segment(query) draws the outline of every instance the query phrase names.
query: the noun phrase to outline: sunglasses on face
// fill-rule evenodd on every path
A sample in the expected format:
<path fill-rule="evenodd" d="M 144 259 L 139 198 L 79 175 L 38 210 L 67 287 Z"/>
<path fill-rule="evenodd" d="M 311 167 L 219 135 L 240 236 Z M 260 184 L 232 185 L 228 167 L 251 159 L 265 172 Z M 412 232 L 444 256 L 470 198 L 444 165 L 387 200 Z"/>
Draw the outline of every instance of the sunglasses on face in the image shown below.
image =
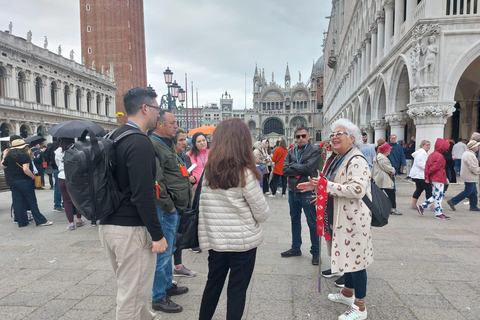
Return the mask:
<path fill-rule="evenodd" d="M 346 132 L 338 131 L 340 132 L 334 132 L 329 135 L 330 139 L 334 138 L 332 137 L 341 138 L 343 134 L 349 134 Z"/>
<path fill-rule="evenodd" d="M 296 137 L 295 135 L 296 139 L 305 138 L 307 137 L 307 134 L 302 134 L 300 135 L 296 135 Z"/>

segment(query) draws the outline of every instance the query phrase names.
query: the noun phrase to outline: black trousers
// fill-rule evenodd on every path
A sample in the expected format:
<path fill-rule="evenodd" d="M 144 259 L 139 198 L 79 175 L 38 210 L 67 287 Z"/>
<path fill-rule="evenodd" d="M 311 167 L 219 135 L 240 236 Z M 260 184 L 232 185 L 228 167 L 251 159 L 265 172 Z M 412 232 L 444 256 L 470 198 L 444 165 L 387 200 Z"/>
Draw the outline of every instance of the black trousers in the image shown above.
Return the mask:
<path fill-rule="evenodd" d="M 274 173 L 272 179 L 270 183 L 270 188 L 272 192 L 273 195 L 275 195 L 278 187 L 279 178 L 281 177 L 282 181 L 282 195 L 284 195 L 286 194 L 287 182 L 287 177 L 283 175 L 281 175 L 281 176 Z"/>
<path fill-rule="evenodd" d="M 393 189 L 386 189 L 382 188 L 382 190 L 384 190 L 388 197 L 391 203 L 392 207 L 392 209 L 395 209 L 396 207 L 396 197 L 395 190 Z"/>
<path fill-rule="evenodd" d="M 246 300 L 246 293 L 253 271 L 255 263 L 257 249 L 256 248 L 243 252 L 218 252 L 213 250 L 209 250 L 208 264 L 209 268 L 208 277 L 201 303 L 199 320 L 208 320 L 212 319 L 216 309 L 220 295 L 222 291 L 227 274 L 230 270 L 229 280 L 227 290 L 227 320 L 240 320 L 243 314 Z"/>
<path fill-rule="evenodd" d="M 430 183 L 426 183 L 425 180 L 421 179 L 413 179 L 414 183 L 415 181 L 416 189 L 413 194 L 413 198 L 418 200 L 423 191 L 425 191 L 426 199 L 428 199 L 432 197 L 432 187 Z"/>

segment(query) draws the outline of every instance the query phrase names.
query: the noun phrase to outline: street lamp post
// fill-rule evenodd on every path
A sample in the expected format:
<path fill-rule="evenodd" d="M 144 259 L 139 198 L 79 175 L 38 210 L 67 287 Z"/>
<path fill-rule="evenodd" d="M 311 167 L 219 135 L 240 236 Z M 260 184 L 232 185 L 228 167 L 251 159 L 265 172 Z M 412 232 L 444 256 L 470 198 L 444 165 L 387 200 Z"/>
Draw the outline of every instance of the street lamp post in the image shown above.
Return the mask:
<path fill-rule="evenodd" d="M 178 85 L 176 81 L 172 81 L 173 76 L 173 72 L 167 67 L 164 73 L 165 82 L 167 85 L 167 93 L 161 97 L 160 104 L 160 108 L 167 108 L 170 112 L 174 108 L 178 108 L 176 105 L 176 99 L 182 104 L 180 108 L 183 108 L 183 103 L 185 100 L 185 91 Z"/>

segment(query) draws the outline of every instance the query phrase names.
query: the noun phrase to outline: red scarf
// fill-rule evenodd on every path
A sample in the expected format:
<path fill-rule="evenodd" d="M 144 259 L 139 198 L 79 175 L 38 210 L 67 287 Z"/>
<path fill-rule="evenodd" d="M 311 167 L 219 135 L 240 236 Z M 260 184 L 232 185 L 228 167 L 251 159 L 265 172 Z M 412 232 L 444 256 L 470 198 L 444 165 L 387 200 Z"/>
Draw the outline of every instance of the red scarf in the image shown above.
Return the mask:
<path fill-rule="evenodd" d="M 317 232 L 318 235 L 321 236 L 324 234 L 325 239 L 327 242 L 331 238 L 329 234 L 326 230 L 327 226 L 325 224 L 325 210 L 328 200 L 327 187 L 327 183 L 328 181 L 321 172 L 320 174 L 317 189 L 316 210 Z"/>

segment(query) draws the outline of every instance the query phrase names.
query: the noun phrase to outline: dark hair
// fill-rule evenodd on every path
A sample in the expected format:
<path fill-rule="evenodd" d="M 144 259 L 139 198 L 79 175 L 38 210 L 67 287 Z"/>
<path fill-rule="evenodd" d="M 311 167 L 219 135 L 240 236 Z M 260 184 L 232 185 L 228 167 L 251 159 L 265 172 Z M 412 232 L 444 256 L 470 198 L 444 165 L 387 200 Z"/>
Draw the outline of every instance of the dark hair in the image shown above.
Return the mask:
<path fill-rule="evenodd" d="M 25 146 L 24 148 L 20 148 L 20 149 L 13 148 L 9 149 L 8 153 L 7 157 L 8 156 L 12 157 L 12 159 L 16 160 L 21 154 L 22 156 L 26 154 L 28 155 L 27 149 L 25 148 L 29 146 Z"/>
<path fill-rule="evenodd" d="M 65 152 L 70 145 L 76 141 L 72 138 L 61 138 L 60 141 L 59 146 L 62 150 L 62 152 Z"/>
<path fill-rule="evenodd" d="M 227 189 L 246 185 L 246 174 L 248 168 L 259 182 L 263 177 L 256 168 L 254 155 L 251 150 L 253 150 L 251 134 L 246 124 L 240 118 L 230 118 L 219 123 L 214 132 L 208 161 L 205 167 L 205 177 L 208 182 L 208 186 L 213 189 Z"/>
<path fill-rule="evenodd" d="M 295 136 L 297 132 L 303 130 L 307 131 L 308 134 L 309 132 L 308 128 L 303 125 L 301 125 L 297 127 L 294 132 L 294 136 Z"/>
<path fill-rule="evenodd" d="M 361 133 L 362 137 L 365 136 L 367 136 L 367 133 L 365 132 L 363 132 Z"/>
<path fill-rule="evenodd" d="M 195 161 L 197 161 L 197 156 L 199 155 L 199 151 L 196 145 L 196 141 L 199 136 L 204 136 L 206 140 L 207 139 L 206 135 L 200 132 L 198 132 L 194 134 L 192 138 L 192 148 L 190 152 L 190 156 L 194 157 Z M 207 143 L 207 147 L 208 149 L 208 145 Z"/>
<path fill-rule="evenodd" d="M 172 112 L 166 109 L 161 109 L 159 112 L 159 117 L 157 121 L 158 122 L 156 123 L 161 122 L 163 123 L 165 120 L 165 114 L 168 113 L 172 113 Z"/>
<path fill-rule="evenodd" d="M 152 104 L 157 96 L 155 90 L 151 89 L 146 89 L 137 87 L 129 90 L 125 95 L 123 99 L 125 110 L 127 114 L 131 116 L 135 116 L 143 104 Z"/>

